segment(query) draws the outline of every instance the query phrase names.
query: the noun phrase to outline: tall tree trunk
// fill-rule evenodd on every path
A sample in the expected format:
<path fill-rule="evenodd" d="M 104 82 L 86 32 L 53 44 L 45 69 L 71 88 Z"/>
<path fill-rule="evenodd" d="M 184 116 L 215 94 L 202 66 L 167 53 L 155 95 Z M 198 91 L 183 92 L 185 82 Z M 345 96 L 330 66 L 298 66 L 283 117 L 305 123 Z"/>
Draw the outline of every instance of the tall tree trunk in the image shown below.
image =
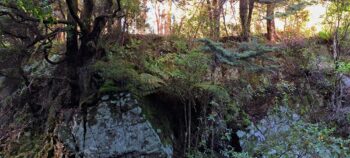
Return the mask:
<path fill-rule="evenodd" d="M 211 37 L 215 36 L 213 35 L 214 31 L 214 27 L 213 24 L 214 20 L 213 9 L 213 5 L 211 1 L 210 0 L 206 0 L 207 6 L 207 8 L 209 23 L 210 32 L 209 30 L 209 36 Z"/>
<path fill-rule="evenodd" d="M 166 12 L 164 8 L 163 8 L 161 13 L 160 16 L 160 29 L 159 27 L 160 31 L 160 34 L 163 35 L 165 34 L 165 30 L 166 18 Z"/>
<path fill-rule="evenodd" d="M 277 37 L 277 36 L 276 32 L 275 27 L 274 12 L 275 4 L 273 3 L 269 4 L 267 4 L 266 16 L 267 18 L 267 39 L 272 42 L 276 41 Z"/>
<path fill-rule="evenodd" d="M 77 23 L 71 24 L 68 31 L 67 30 L 66 43 L 66 51 L 67 59 L 68 63 L 75 63 L 76 57 L 78 50 L 78 34 Z M 73 0 L 72 3 L 72 7 L 77 13 L 78 7 L 78 0 Z M 74 19 L 71 14 L 67 14 L 67 20 L 70 21 L 74 21 Z"/>
<path fill-rule="evenodd" d="M 158 1 L 155 1 L 155 7 L 154 5 L 155 11 L 155 15 L 157 27 L 157 34 L 160 34 L 161 32 L 161 23 L 160 10 L 159 6 Z"/>
<path fill-rule="evenodd" d="M 208 9 L 210 25 L 210 34 L 211 38 L 215 39 L 219 39 L 220 35 L 220 16 L 223 9 L 223 6 L 226 1 L 227 0 L 213 0 L 210 4 L 210 1 L 208 0 L 207 3 L 209 5 Z"/>
<path fill-rule="evenodd" d="M 118 38 L 118 42 L 120 42 L 124 40 L 123 38 L 124 38 L 123 26 L 122 22 L 122 18 L 119 18 L 115 20 L 113 19 L 109 19 L 114 22 L 112 22 L 113 24 L 113 28 L 116 33 L 116 35 Z M 118 6 L 115 7 L 121 7 L 117 5 L 119 4 L 114 4 Z"/>
<path fill-rule="evenodd" d="M 77 65 L 76 61 L 78 60 L 77 54 L 79 49 L 78 44 L 78 27 L 77 23 L 72 23 L 74 24 L 71 24 L 68 31 L 67 30 L 66 43 L 66 55 L 67 63 L 66 61 L 67 66 L 65 68 L 67 69 L 63 72 L 71 82 L 69 82 L 71 89 L 72 92 L 70 100 L 72 106 L 79 105 L 80 95 L 80 89 L 78 83 Z M 78 0 L 72 0 L 72 7 L 75 12 L 79 11 L 78 10 Z M 70 15 L 68 11 L 67 17 L 67 21 L 74 21 L 74 19 L 71 14 Z"/>
<path fill-rule="evenodd" d="M 220 35 L 220 12 L 221 8 L 220 4 L 219 4 L 221 0 L 213 0 L 212 5 L 213 3 L 213 15 L 212 13 L 213 17 L 213 37 L 214 39 L 218 39 Z"/>
<path fill-rule="evenodd" d="M 145 34 L 146 30 L 147 18 L 147 10 L 148 12 L 147 5 L 147 0 L 143 0 L 142 3 L 142 8 L 143 8 L 141 12 L 141 23 L 139 24 L 139 28 L 138 32 L 142 34 Z"/>
<path fill-rule="evenodd" d="M 251 19 L 253 11 L 254 5 L 254 0 L 240 0 L 239 3 L 240 18 L 242 31 L 241 33 L 241 37 L 243 41 L 248 41 L 250 36 L 250 29 Z"/>
<path fill-rule="evenodd" d="M 104 3 L 103 10 L 104 8 L 104 12 L 105 14 L 111 12 L 111 7 L 109 6 L 113 6 L 113 0 L 106 0 Z M 114 23 L 113 19 L 109 19 L 108 22 L 108 24 L 106 30 L 106 34 L 110 34 L 108 33 L 112 32 L 113 28 L 113 23 Z"/>
<path fill-rule="evenodd" d="M 94 1 L 92 0 L 84 0 L 83 6 L 84 4 L 84 9 L 81 16 L 82 20 L 83 24 L 84 23 L 87 30 L 87 31 L 91 31 L 91 23 L 92 15 L 94 7 Z"/>
<path fill-rule="evenodd" d="M 172 0 L 168 0 L 168 11 L 166 16 L 165 33 L 166 35 L 170 35 L 171 33 L 171 28 L 172 22 L 171 24 L 172 10 Z"/>

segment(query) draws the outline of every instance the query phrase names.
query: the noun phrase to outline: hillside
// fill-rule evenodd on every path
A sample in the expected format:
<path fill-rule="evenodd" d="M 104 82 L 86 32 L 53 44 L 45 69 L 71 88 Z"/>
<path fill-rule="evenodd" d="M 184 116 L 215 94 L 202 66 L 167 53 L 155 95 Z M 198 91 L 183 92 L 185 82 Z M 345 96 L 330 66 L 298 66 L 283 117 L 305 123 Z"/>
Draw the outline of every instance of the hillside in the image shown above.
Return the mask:
<path fill-rule="evenodd" d="M 320 5 L 325 2 L 316 2 L 285 0 L 281 1 L 261 1 L 239 0 L 240 25 L 231 27 L 226 24 L 222 10 L 231 13 L 225 5 L 235 5 L 232 1 L 214 0 L 207 3 L 179 1 L 95 1 L 91 0 L 43 1 L 6 0 L 0 3 L 0 158 L 64 158 L 69 157 L 134 158 L 181 157 L 194 158 L 298 157 L 343 158 L 350 157 L 350 116 L 350 76 L 348 27 L 349 3 L 345 1 L 327 1 L 327 17 L 320 33 L 304 27 L 308 17 L 306 6 Z M 161 15 L 156 15 L 158 32 L 150 33 L 146 31 L 149 18 L 145 7 L 153 5 L 155 10 L 166 6 Z M 191 18 L 184 16 L 181 23 L 176 22 L 175 12 L 165 12 L 171 7 L 199 9 Z M 285 30 L 275 29 L 274 18 L 296 21 L 285 25 Z M 257 29 L 262 25 L 255 20 L 266 13 L 266 32 Z M 232 29 L 229 35 L 227 29 Z"/>

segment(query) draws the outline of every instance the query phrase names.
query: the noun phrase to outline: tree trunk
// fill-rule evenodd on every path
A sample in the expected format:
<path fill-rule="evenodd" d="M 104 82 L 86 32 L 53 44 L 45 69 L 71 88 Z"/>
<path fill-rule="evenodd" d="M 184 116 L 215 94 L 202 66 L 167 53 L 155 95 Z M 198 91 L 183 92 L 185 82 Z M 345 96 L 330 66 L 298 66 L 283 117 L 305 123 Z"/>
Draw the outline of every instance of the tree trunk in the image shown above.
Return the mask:
<path fill-rule="evenodd" d="M 70 14 L 68 18 L 75 22 L 72 26 L 68 33 L 67 40 L 67 69 L 66 73 L 71 85 L 74 98 L 73 97 L 74 104 L 79 103 L 79 98 L 89 93 L 91 89 L 89 84 L 85 84 L 89 81 L 91 75 L 83 71 L 87 70 L 86 66 L 90 63 L 93 58 L 98 56 L 102 56 L 103 49 L 98 47 L 98 44 L 101 33 L 105 27 L 109 18 L 108 16 L 98 16 L 92 20 L 92 12 L 94 8 L 93 0 L 84 0 L 84 6 L 83 13 L 80 19 L 77 13 L 78 11 L 78 0 L 66 0 L 69 10 Z M 77 26 L 79 26 L 80 30 L 79 43 L 78 40 L 78 31 Z M 109 8 L 104 8 L 107 10 Z"/>
<path fill-rule="evenodd" d="M 207 1 L 209 17 L 210 25 L 210 37 L 216 40 L 219 39 L 220 35 L 220 16 L 223 9 L 224 2 L 227 0 L 214 0 L 210 2 L 209 0 Z"/>
<path fill-rule="evenodd" d="M 272 42 L 275 42 L 277 38 L 276 30 L 275 29 L 274 12 L 275 4 L 271 3 L 272 4 L 267 4 L 266 16 L 267 18 L 267 39 Z"/>
<path fill-rule="evenodd" d="M 250 27 L 252 14 L 254 6 L 254 0 L 240 0 L 239 3 L 240 18 L 242 31 L 241 33 L 241 37 L 243 41 L 248 41 L 250 36 Z"/>
<path fill-rule="evenodd" d="M 213 0 L 212 4 L 213 6 L 213 30 L 212 28 L 213 32 L 213 37 L 214 39 L 218 39 L 220 35 L 220 12 L 221 8 L 220 4 L 219 4 L 221 0 Z"/>
<path fill-rule="evenodd" d="M 169 6 L 168 11 L 166 16 L 165 33 L 166 35 L 170 35 L 171 33 L 171 24 L 172 8 L 172 0 L 168 0 L 168 8 Z"/>
<path fill-rule="evenodd" d="M 213 9 L 213 5 L 211 1 L 210 0 L 206 0 L 207 5 L 207 9 L 209 22 L 209 29 L 210 27 L 209 36 L 211 37 L 215 36 L 213 35 L 214 31 L 213 29 L 214 29 L 213 23 L 214 21 Z"/>
<path fill-rule="evenodd" d="M 75 57 L 78 51 L 78 36 L 77 31 L 78 33 L 77 24 L 78 23 L 74 23 L 73 25 L 72 23 L 67 32 L 66 48 L 66 52 L 68 63 L 74 63 L 76 59 L 75 58 L 77 57 Z M 73 0 L 72 3 L 72 7 L 76 12 L 78 9 L 78 2 L 77 0 Z M 68 21 L 74 21 L 74 19 L 71 14 L 67 14 L 67 17 Z"/>
<path fill-rule="evenodd" d="M 155 7 L 154 5 L 155 11 L 155 15 L 157 27 L 157 34 L 160 34 L 161 32 L 161 21 L 160 14 L 160 10 L 159 6 L 158 1 L 155 1 Z"/>
<path fill-rule="evenodd" d="M 148 12 L 147 5 L 147 0 L 143 0 L 142 3 L 143 9 L 141 11 L 141 16 L 140 14 L 141 18 L 141 23 L 139 25 L 139 30 L 138 30 L 141 34 L 145 34 L 146 30 L 147 18 L 147 10 Z"/>
<path fill-rule="evenodd" d="M 92 0 L 84 0 L 84 8 L 82 13 L 81 16 L 83 23 L 84 23 L 87 30 L 87 31 L 91 31 L 91 19 L 94 7 L 94 1 Z"/>
<path fill-rule="evenodd" d="M 70 81 L 69 84 L 71 88 L 71 99 L 70 97 L 71 106 L 74 106 L 79 105 L 80 95 L 80 91 L 78 83 L 77 84 L 78 78 L 77 65 L 76 61 L 78 60 L 78 56 L 77 56 L 79 48 L 78 47 L 78 27 L 77 23 L 75 23 L 70 25 L 68 32 L 67 30 L 66 43 L 66 64 L 65 69 L 63 72 L 67 77 Z M 78 0 L 73 0 L 72 3 L 72 7 L 77 13 L 78 9 Z M 67 13 L 67 20 L 70 21 L 74 21 L 74 19 L 71 14 Z"/>

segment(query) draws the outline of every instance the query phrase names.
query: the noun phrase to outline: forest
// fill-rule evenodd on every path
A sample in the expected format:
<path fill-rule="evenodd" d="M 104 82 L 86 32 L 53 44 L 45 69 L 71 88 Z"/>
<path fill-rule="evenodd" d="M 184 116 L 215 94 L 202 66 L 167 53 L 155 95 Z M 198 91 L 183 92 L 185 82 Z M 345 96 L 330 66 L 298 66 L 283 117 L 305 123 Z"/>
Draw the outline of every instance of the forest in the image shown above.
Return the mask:
<path fill-rule="evenodd" d="M 0 158 L 350 158 L 350 0 L 0 0 Z"/>

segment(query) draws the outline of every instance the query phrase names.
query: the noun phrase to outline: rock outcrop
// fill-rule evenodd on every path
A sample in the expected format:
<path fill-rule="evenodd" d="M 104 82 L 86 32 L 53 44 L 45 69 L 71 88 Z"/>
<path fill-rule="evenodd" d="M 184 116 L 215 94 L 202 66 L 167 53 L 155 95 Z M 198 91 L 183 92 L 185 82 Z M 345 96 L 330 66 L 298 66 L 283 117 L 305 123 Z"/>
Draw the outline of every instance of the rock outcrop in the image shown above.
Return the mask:
<path fill-rule="evenodd" d="M 86 113 L 78 113 L 73 115 L 73 120 L 58 125 L 55 130 L 59 143 L 56 144 L 55 156 L 60 157 L 64 155 L 69 156 L 82 156 L 87 158 L 104 157 L 120 157 L 124 158 L 135 157 L 163 158 L 164 157 L 172 157 L 172 147 L 163 145 L 156 131 L 152 127 L 142 114 L 142 110 L 138 104 L 137 100 L 131 99 L 131 95 L 128 93 L 121 93 L 119 94 L 102 96 L 97 106 L 86 107 Z"/>

